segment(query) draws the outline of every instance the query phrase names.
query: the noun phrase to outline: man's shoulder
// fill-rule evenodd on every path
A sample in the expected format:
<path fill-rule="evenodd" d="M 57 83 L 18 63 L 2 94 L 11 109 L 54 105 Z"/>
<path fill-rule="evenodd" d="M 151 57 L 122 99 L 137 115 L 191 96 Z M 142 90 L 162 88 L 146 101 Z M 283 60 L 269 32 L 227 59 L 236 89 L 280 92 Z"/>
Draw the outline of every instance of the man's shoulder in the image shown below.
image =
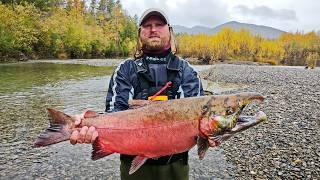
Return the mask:
<path fill-rule="evenodd" d="M 120 63 L 126 64 L 130 64 L 134 62 L 136 60 L 133 58 L 128 58 L 126 59 Z"/>
<path fill-rule="evenodd" d="M 188 61 L 187 59 L 186 61 L 186 59 L 179 56 L 175 56 L 180 60 L 180 68 L 185 69 L 183 68 L 190 67 L 191 67 L 191 66 Z"/>
<path fill-rule="evenodd" d="M 121 67 L 125 67 L 130 66 L 134 63 L 135 59 L 133 58 L 128 58 L 124 60 L 119 63 L 118 67 L 120 68 Z"/>

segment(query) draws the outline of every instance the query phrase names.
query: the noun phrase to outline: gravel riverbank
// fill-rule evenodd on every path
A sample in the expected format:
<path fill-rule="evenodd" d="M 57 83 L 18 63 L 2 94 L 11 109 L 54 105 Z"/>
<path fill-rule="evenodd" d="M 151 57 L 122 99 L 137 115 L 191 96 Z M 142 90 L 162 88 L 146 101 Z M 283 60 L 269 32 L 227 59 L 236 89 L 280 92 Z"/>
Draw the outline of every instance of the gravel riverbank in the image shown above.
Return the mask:
<path fill-rule="evenodd" d="M 265 102 L 259 106 L 268 116 L 268 121 L 237 135 L 222 145 L 228 161 L 235 165 L 235 172 L 230 172 L 235 179 L 319 179 L 320 175 L 320 106 L 320 69 L 307 70 L 302 67 L 282 67 L 260 66 L 236 65 L 217 65 L 207 71 L 209 80 L 227 83 L 233 83 L 246 84 L 245 88 L 236 90 L 233 92 L 254 91 L 263 94 L 266 98 Z"/>

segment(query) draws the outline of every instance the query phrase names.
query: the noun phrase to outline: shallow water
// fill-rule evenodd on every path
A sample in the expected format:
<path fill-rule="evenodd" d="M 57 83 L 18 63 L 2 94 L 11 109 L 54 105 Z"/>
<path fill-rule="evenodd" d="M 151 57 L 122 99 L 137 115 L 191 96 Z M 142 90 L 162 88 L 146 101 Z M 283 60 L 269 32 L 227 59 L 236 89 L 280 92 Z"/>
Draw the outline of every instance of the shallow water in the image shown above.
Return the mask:
<path fill-rule="evenodd" d="M 67 146 L 57 149 L 60 145 L 47 148 L 43 148 L 35 149 L 31 147 L 36 136 L 48 125 L 46 107 L 54 107 L 62 110 L 70 114 L 77 113 L 86 108 L 104 111 L 104 98 L 106 94 L 109 76 L 113 71 L 114 67 L 95 67 L 83 65 L 64 65 L 45 63 L 34 63 L 32 64 L 16 64 L 0 65 L 0 101 L 1 105 L 0 116 L 1 141 L 0 152 L 0 167 L 1 177 L 6 178 L 24 178 L 41 176 L 48 177 L 48 175 L 55 173 L 55 170 L 50 170 L 50 167 L 58 163 L 63 167 L 64 162 L 63 157 L 54 158 L 58 151 L 69 152 L 73 152 L 72 146 Z M 56 159 L 61 159 L 63 162 L 55 162 Z M 33 169 L 40 166 L 41 170 Z M 43 168 L 44 173 L 39 174 Z M 69 154 L 70 158 L 75 154 Z"/>
<path fill-rule="evenodd" d="M 86 109 L 93 109 L 97 111 L 104 111 L 104 105 L 109 79 L 115 67 L 108 67 L 104 66 L 96 67 L 83 65 L 79 65 L 42 63 L 28 63 L 24 64 L 0 64 L 0 101 L 1 105 L 0 112 L 0 138 L 1 142 L 0 149 L 0 175 L 1 179 L 33 179 L 38 178 L 43 179 L 89 179 L 93 178 L 102 179 L 119 179 L 119 155 L 112 155 L 97 161 L 90 161 L 91 145 L 79 145 L 73 146 L 66 142 L 42 148 L 32 148 L 32 144 L 35 139 L 48 125 L 46 108 L 53 107 L 61 110 L 69 114 L 79 113 Z M 190 175 L 191 179 L 218 177 L 229 177 L 225 174 L 226 169 L 231 166 L 226 162 L 222 149 L 215 148 L 207 153 L 208 158 L 201 162 L 197 159 L 195 148 L 190 152 Z"/>

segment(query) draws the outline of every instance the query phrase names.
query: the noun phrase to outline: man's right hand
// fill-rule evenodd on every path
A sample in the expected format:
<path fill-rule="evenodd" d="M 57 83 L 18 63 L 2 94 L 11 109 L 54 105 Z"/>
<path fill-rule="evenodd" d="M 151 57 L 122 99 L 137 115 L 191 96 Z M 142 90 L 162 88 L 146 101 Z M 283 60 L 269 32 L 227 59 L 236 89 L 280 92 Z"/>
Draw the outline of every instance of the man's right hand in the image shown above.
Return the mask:
<path fill-rule="evenodd" d="M 91 126 L 92 127 L 84 126 L 79 130 L 74 130 L 71 135 L 70 138 L 70 143 L 74 145 L 78 143 L 80 144 L 85 143 L 92 144 L 98 136 L 98 132 L 96 131 L 95 127 Z M 76 126 L 79 125 L 84 118 L 84 114 L 80 114 L 82 115 L 76 115 L 72 117 L 76 119 L 75 124 Z"/>

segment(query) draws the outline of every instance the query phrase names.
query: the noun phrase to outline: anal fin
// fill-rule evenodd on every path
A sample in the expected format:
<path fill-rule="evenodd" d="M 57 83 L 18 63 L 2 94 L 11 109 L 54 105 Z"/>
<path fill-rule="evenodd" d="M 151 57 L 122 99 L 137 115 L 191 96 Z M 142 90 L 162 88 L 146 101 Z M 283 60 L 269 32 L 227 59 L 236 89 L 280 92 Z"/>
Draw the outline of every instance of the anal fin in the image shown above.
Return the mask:
<path fill-rule="evenodd" d="M 209 147 L 208 139 L 204 138 L 203 138 L 199 136 L 197 140 L 198 154 L 200 160 L 202 160 L 204 158 L 205 154 Z"/>
<path fill-rule="evenodd" d="M 93 146 L 93 149 L 91 159 L 93 160 L 97 160 L 104 157 L 109 155 L 115 152 L 111 151 L 110 151 L 106 149 L 99 139 L 98 137 L 94 142 L 92 146 Z"/>
<path fill-rule="evenodd" d="M 137 171 L 146 161 L 148 158 L 146 157 L 141 156 L 137 156 L 133 159 L 129 172 L 130 175 Z"/>

